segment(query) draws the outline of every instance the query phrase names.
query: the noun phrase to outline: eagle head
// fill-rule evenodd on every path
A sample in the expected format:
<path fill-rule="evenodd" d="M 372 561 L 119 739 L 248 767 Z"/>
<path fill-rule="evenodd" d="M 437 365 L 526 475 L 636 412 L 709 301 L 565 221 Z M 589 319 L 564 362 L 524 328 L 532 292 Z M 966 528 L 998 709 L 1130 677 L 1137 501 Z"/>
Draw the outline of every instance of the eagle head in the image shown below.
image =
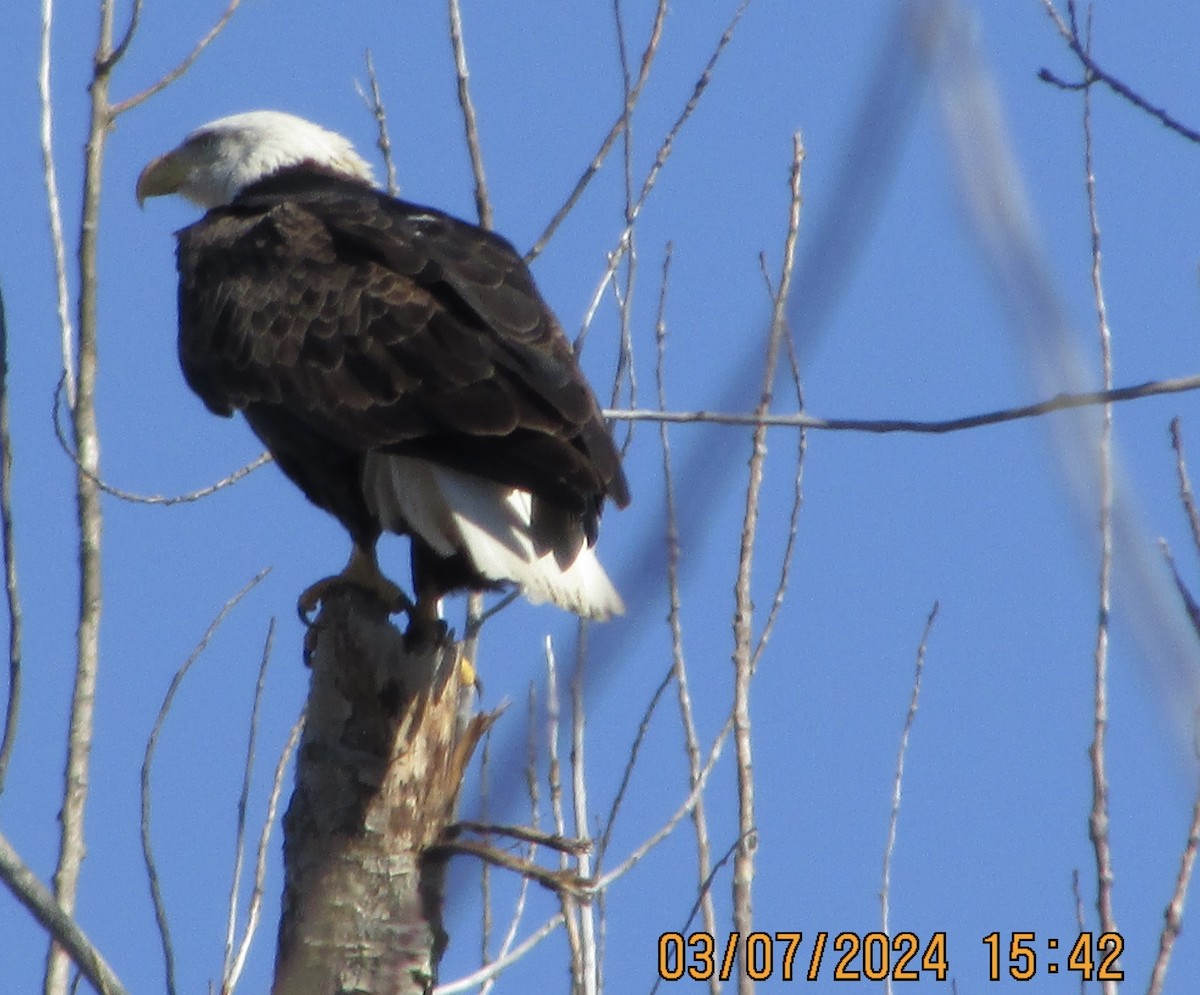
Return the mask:
<path fill-rule="evenodd" d="M 349 140 L 297 116 L 278 111 L 260 110 L 230 116 L 207 123 L 189 134 L 178 147 L 148 163 L 137 180 L 136 193 L 139 204 L 151 197 L 177 193 L 207 209 L 229 204 L 245 187 L 289 167 L 311 164 L 372 185 L 374 181 L 370 165 L 360 157 Z"/>

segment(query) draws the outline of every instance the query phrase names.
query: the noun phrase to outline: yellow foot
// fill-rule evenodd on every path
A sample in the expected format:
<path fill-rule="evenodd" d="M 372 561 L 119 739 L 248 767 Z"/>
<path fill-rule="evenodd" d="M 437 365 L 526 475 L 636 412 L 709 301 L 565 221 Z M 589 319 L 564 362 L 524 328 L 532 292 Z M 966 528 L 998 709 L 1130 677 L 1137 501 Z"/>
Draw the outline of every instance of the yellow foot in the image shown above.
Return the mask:
<path fill-rule="evenodd" d="M 472 659 L 465 653 L 461 657 L 458 664 L 461 678 L 463 685 L 475 688 L 477 692 L 482 693 L 482 687 L 478 676 L 478 672 Z"/>
<path fill-rule="evenodd" d="M 356 545 L 348 563 L 340 574 L 323 578 L 306 588 L 298 598 L 297 609 L 301 619 L 307 626 L 312 624 L 312 616 L 322 602 L 339 591 L 351 586 L 366 591 L 378 599 L 390 613 L 411 612 L 412 602 L 402 589 L 380 572 L 373 551 L 365 551 Z"/>

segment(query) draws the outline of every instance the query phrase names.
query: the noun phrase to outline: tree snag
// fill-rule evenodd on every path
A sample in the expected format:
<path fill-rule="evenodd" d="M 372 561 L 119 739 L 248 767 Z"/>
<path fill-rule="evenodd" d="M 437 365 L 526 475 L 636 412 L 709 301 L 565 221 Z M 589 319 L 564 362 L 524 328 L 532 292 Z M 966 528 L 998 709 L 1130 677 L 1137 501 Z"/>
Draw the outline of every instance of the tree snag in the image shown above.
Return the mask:
<path fill-rule="evenodd" d="M 435 985 L 438 965 L 448 939 L 442 925 L 445 854 L 432 849 L 453 820 L 462 779 L 475 747 L 496 715 L 473 713 L 474 690 L 462 664 L 462 644 L 448 640 L 410 652 L 382 605 L 367 593 L 348 586 L 325 601 L 311 634 L 311 680 L 306 727 L 296 763 L 296 785 L 284 823 L 285 882 L 273 995 L 427 995 Z"/>

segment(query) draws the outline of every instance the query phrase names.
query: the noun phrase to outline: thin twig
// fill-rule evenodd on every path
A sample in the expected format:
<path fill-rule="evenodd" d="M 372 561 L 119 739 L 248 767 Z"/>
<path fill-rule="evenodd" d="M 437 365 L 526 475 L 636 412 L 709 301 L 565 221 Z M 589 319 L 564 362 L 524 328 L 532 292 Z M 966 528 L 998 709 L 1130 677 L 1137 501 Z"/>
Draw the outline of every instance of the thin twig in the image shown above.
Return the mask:
<path fill-rule="evenodd" d="M 1195 549 L 1200 554 L 1200 511 L 1198 511 L 1186 464 L 1180 418 L 1174 417 L 1170 424 L 1170 431 L 1172 447 L 1176 455 L 1176 464 L 1179 487 L 1180 498 L 1187 516 Z"/>
<path fill-rule="evenodd" d="M 543 251 L 557 229 L 574 208 L 592 179 L 598 172 L 627 121 L 627 107 L 639 99 L 660 44 L 668 6 L 667 0 L 658 0 L 647 43 L 643 53 L 638 79 L 633 86 L 621 112 L 605 137 L 596 153 L 563 204 L 554 215 L 525 257 L 525 263 L 530 263 Z"/>
<path fill-rule="evenodd" d="M 1068 84 L 1044 67 L 1038 74 L 1042 80 L 1065 89 L 1088 89 L 1093 82 L 1101 82 L 1122 98 L 1158 120 L 1166 127 L 1192 142 L 1200 144 L 1200 132 L 1183 124 L 1164 109 L 1154 105 L 1120 80 L 1100 67 L 1090 55 L 1090 43 L 1084 44 L 1080 39 L 1076 30 L 1066 24 L 1055 9 L 1052 0 L 1042 0 L 1042 5 L 1054 22 L 1064 40 L 1083 66 L 1087 77 L 1081 84 Z"/>
<path fill-rule="evenodd" d="M 1172 419 L 1170 426 L 1172 446 L 1176 456 L 1176 466 L 1180 492 L 1180 498 L 1189 522 L 1195 547 L 1200 552 L 1200 515 L 1197 510 L 1186 464 L 1179 417 Z M 1200 639 L 1200 608 L 1178 570 L 1166 540 L 1160 540 L 1160 547 L 1171 573 L 1194 632 Z"/>
<path fill-rule="evenodd" d="M 754 673 L 752 647 L 753 604 L 751 594 L 752 563 L 758 533 L 759 503 L 766 461 L 766 426 L 758 425 L 753 435 L 735 587 L 734 634 L 734 679 L 732 716 L 737 778 L 739 848 L 735 854 L 732 887 L 734 929 L 746 937 L 753 931 L 752 889 L 755 867 L 756 835 L 750 705 L 750 684 Z M 804 149 L 799 132 L 794 136 L 790 186 L 791 192 L 784 265 L 768 339 L 757 415 L 767 414 L 771 405 L 780 347 L 785 330 L 786 303 L 790 289 L 796 238 L 800 219 Z M 744 962 L 738 978 L 741 995 L 751 995 L 753 982 Z"/>
<path fill-rule="evenodd" d="M 621 387 L 624 382 L 628 383 L 628 403 L 630 407 L 637 407 L 637 381 L 633 350 L 632 323 L 632 300 L 637 268 L 637 258 L 634 231 L 631 227 L 629 234 L 628 249 L 623 254 L 625 269 L 624 287 L 616 277 L 610 283 L 617 308 L 620 327 L 617 365 L 614 374 L 610 402 L 615 408 L 621 393 Z M 626 456 L 633 440 L 634 423 L 630 422 L 619 447 L 622 457 Z M 577 348 L 583 344 L 585 332 L 576 341 Z M 594 317 L 594 312 L 589 311 L 587 321 Z"/>
<path fill-rule="evenodd" d="M 120 489 L 104 481 L 96 471 L 85 466 L 71 447 L 59 419 L 63 381 L 61 380 L 55 392 L 52 418 L 57 439 L 63 451 L 75 465 L 77 470 L 86 477 L 101 491 L 120 500 L 136 504 L 167 506 L 198 501 L 236 483 L 256 470 L 273 461 L 271 454 L 265 451 L 249 463 L 217 481 L 197 490 L 178 495 L 145 495 Z"/>
<path fill-rule="evenodd" d="M 693 114 L 712 79 L 717 64 L 732 38 L 741 19 L 752 0 L 742 0 L 714 49 L 693 88 L 692 93 L 661 143 L 653 163 L 648 171 L 637 199 L 626 212 L 626 222 L 615 249 L 609 253 L 606 269 L 599 282 L 574 345 L 577 354 L 581 351 L 592 316 L 598 306 L 608 282 L 612 279 L 625 253 L 630 250 L 632 234 L 637 220 L 660 174 L 673 150 L 676 139 Z M 531 250 L 527 260 L 534 254 Z"/>
<path fill-rule="evenodd" d="M 807 432 L 802 429 L 798 432 L 796 470 L 793 479 L 793 491 L 786 538 L 774 595 L 751 658 L 751 669 L 756 669 L 769 641 L 770 636 L 780 615 L 787 590 L 799 529 L 799 517 L 803 504 L 804 467 L 807 444 Z M 784 339 L 787 349 L 791 377 L 795 388 L 797 405 L 802 410 L 804 405 L 800 369 L 792 335 L 785 329 Z M 789 230 L 789 240 L 793 245 L 793 251 L 784 253 L 789 283 L 794 269 L 794 245 L 796 233 Z M 765 256 L 760 253 L 760 263 L 773 304 L 777 301 L 766 266 Z"/>
<path fill-rule="evenodd" d="M 481 865 L 480 884 L 481 914 L 480 945 L 480 965 L 485 966 L 493 959 L 490 950 L 493 928 L 493 900 L 491 882 L 491 865 L 484 861 Z M 479 817 L 482 824 L 488 824 L 490 816 L 491 781 L 491 755 L 492 727 L 484 735 L 480 753 L 480 763 L 477 781 L 477 790 L 479 798 Z M 477 831 L 472 826 L 466 831 Z"/>
<path fill-rule="evenodd" d="M 597 847 L 597 868 L 601 865 L 607 853 L 615 823 L 630 785 L 641 754 L 641 750 L 650 729 L 651 721 L 666 690 L 675 676 L 674 662 L 653 692 L 648 703 L 643 712 L 629 750 L 629 757 L 623 767 L 621 779 L 606 818 L 604 828 L 601 832 Z"/>
<path fill-rule="evenodd" d="M 735 839 L 717 861 L 714 865 L 710 874 L 701 883 L 700 892 L 681 928 L 681 932 L 689 932 L 692 923 L 701 907 L 702 899 L 711 894 L 712 887 L 717 875 L 730 860 L 741 843 L 741 839 Z M 661 986 L 663 979 L 661 973 L 650 990 L 650 995 L 655 995 Z M 710 979 L 710 987 L 719 993 L 720 989 L 720 979 Z"/>
<path fill-rule="evenodd" d="M 173 676 L 148 739 L 141 770 L 141 843 L 164 956 L 166 988 L 170 995 L 175 995 L 176 989 L 173 946 L 171 940 L 168 919 L 153 851 L 151 835 L 151 777 L 153 761 L 158 741 L 176 694 L 184 678 L 205 650 L 227 616 L 248 593 L 268 575 L 270 569 L 265 569 L 255 576 L 222 607 L 188 657 Z"/>
<path fill-rule="evenodd" d="M 452 855 L 470 855 L 519 874 L 532 880 L 557 894 L 568 893 L 577 897 L 585 897 L 590 891 L 590 884 L 572 870 L 552 870 L 512 854 L 504 850 L 476 840 L 466 839 L 456 839 L 433 844 L 427 852 L 441 856 Z"/>
<path fill-rule="evenodd" d="M 21 701 L 23 620 L 19 589 L 13 519 L 12 486 L 12 464 L 13 444 L 9 421 L 8 388 L 8 346 L 6 316 L 3 294 L 0 289 L 0 550 L 3 556 L 8 624 L 8 682 L 2 733 L 0 737 L 0 794 L 3 793 L 8 768 L 15 743 Z"/>
<path fill-rule="evenodd" d="M 616 407 L 621 394 L 622 383 L 628 381 L 628 407 L 637 408 L 637 382 L 633 351 L 632 322 L 632 309 L 637 268 L 637 255 L 633 205 L 633 115 L 634 105 L 630 102 L 632 85 L 621 0 L 613 0 L 613 11 L 616 31 L 618 60 L 621 72 L 624 120 L 621 136 L 624 196 L 624 221 L 628 228 L 627 250 L 624 254 L 624 288 L 614 276 L 612 283 L 613 294 L 616 302 L 620 328 L 618 354 L 611 395 L 611 406 Z M 620 447 L 623 457 L 633 442 L 634 424 L 629 423 Z"/>
<path fill-rule="evenodd" d="M 456 832 L 468 832 L 483 836 L 491 836 L 500 835 L 524 842 L 542 845 L 560 852 L 576 856 L 590 852 L 593 848 L 592 841 L 584 837 L 568 837 L 557 834 L 547 833 L 534 827 L 514 825 L 503 825 L 469 821 L 459 821 L 450 828 Z M 452 835 L 452 839 L 458 836 Z"/>
<path fill-rule="evenodd" d="M 364 51 L 370 89 L 370 97 L 365 93 L 360 85 L 356 82 L 356 89 L 375 119 L 377 128 L 377 146 L 383 159 L 387 181 L 387 192 L 395 198 L 400 193 L 387 120 L 386 107 L 383 101 L 370 48 Z"/>
<path fill-rule="evenodd" d="M 1195 800 L 1187 839 L 1180 858 L 1180 865 L 1172 897 L 1164 912 L 1164 923 L 1159 939 L 1159 948 L 1153 967 L 1146 995 L 1161 995 L 1174 946 L 1183 926 L 1183 911 L 1200 844 L 1200 790 L 1198 790 Z"/>
<path fill-rule="evenodd" d="M 649 408 L 636 410 L 610 409 L 602 413 L 610 420 L 634 420 L 683 424 L 700 422 L 721 425 L 801 428 L 825 431 L 852 431 L 876 434 L 903 433 L 926 434 L 944 434 L 1041 416 L 1053 412 L 1134 400 L 1161 395 L 1190 392 L 1200 389 L 1200 374 L 1185 377 L 1147 382 L 1126 387 L 1073 393 L 1065 392 L 1041 402 L 944 420 L 825 418 L 804 414 L 781 415 L 700 411 L 664 412 Z"/>
<path fill-rule="evenodd" d="M 922 677 L 928 640 L 939 610 L 939 603 L 935 601 L 927 618 L 917 650 L 914 676 L 909 702 L 898 749 L 893 784 L 892 801 L 883 861 L 882 882 L 880 895 L 882 933 L 890 936 L 890 903 L 891 869 L 895 850 L 907 750 L 917 714 Z M 885 980 L 885 989 L 889 994 L 893 991 L 890 973 Z"/>
<path fill-rule="evenodd" d="M 572 784 L 573 819 L 577 836 L 582 837 L 588 833 L 585 738 L 586 726 L 583 692 L 587 651 L 588 624 L 582 618 L 579 622 L 575 665 L 570 688 L 572 709 L 571 716 L 572 749 L 570 759 Z M 599 962 L 594 908 L 589 905 L 578 909 L 580 924 L 580 960 L 577 973 L 582 982 L 580 989 L 582 995 L 597 995 L 599 988 Z M 576 854 L 575 872 L 580 879 L 586 882 L 593 874 L 590 852 Z"/>
<path fill-rule="evenodd" d="M 1108 664 L 1109 622 L 1112 602 L 1113 522 L 1114 483 L 1113 472 L 1113 411 L 1110 403 L 1102 407 L 1099 460 L 1100 480 L 1099 520 L 1101 552 L 1097 594 L 1098 610 L 1094 655 L 1094 715 L 1093 739 L 1089 749 L 1093 792 L 1092 807 L 1089 816 L 1089 834 L 1094 850 L 1097 880 L 1097 904 L 1101 931 L 1117 932 L 1112 893 L 1114 872 L 1109 827 L 1109 788 L 1106 765 L 1106 737 L 1108 721 Z M 1101 238 L 1099 228 L 1094 167 L 1090 88 L 1083 92 L 1082 124 L 1084 139 L 1085 188 L 1089 220 L 1091 255 L 1091 279 L 1096 315 L 1104 389 L 1111 389 L 1113 384 L 1112 338 L 1107 316 L 1101 265 Z M 1117 985 L 1113 980 L 1103 980 L 1100 988 L 1109 995 L 1116 995 Z M 1089 12 L 1087 31 L 1089 49 L 1091 34 L 1091 16 Z"/>
<path fill-rule="evenodd" d="M 548 763 L 547 777 L 550 796 L 551 814 L 555 831 L 560 836 L 566 836 L 561 767 L 559 752 L 560 720 L 561 713 L 558 686 L 558 668 L 551 638 L 547 636 L 544 642 L 544 651 L 547 675 L 546 688 L 546 735 Z"/>
<path fill-rule="evenodd" d="M 662 452 L 666 508 L 666 565 L 669 606 L 667 623 L 671 634 L 672 656 L 671 675 L 675 681 L 689 775 L 689 785 L 693 790 L 699 778 L 701 765 L 699 738 L 696 729 L 683 643 L 682 614 L 679 567 L 682 550 L 668 424 L 659 423 L 659 433 Z M 699 796 L 691 814 L 695 836 L 698 879 L 697 905 L 702 910 L 705 929 L 713 936 L 716 931 L 716 915 L 710 887 L 705 884 L 712 881 L 711 848 L 704 798 Z M 657 400 L 660 411 L 666 407 L 666 305 L 673 245 L 668 242 L 664 255 L 656 322 L 656 378 Z M 720 992 L 720 979 L 709 977 L 709 988 L 712 995 Z"/>
<path fill-rule="evenodd" d="M 53 147 L 53 108 L 50 79 L 51 63 L 51 46 L 54 0 L 42 0 L 42 11 L 38 79 L 40 114 L 40 142 L 55 274 L 56 301 L 60 338 L 62 372 L 69 407 L 74 408 L 76 395 L 74 342 L 75 334 L 70 313 L 65 240 Z"/>
<path fill-rule="evenodd" d="M 241 0 L 230 0 L 226 8 L 209 31 L 194 47 L 182 61 L 153 84 L 142 91 L 111 106 L 109 112 L 112 119 L 141 104 L 179 79 L 188 71 L 196 60 L 224 29 L 240 5 Z"/>
<path fill-rule="evenodd" d="M 526 786 L 530 802 L 530 820 L 535 833 L 540 822 L 539 787 L 537 772 L 537 756 L 536 723 L 537 709 L 536 688 L 531 683 L 529 691 L 527 723 L 529 731 L 525 769 Z M 491 965 L 507 963 L 506 958 L 511 955 L 526 907 L 530 888 L 530 879 L 522 876 L 517 897 L 505 936 L 495 959 L 484 958 L 480 971 L 485 972 L 491 971 Z M 496 978 L 502 968 L 498 967 L 481 979 L 480 995 L 488 995 L 495 983 Z M 524 858 L 531 863 L 536 859 L 538 843 L 530 841 Z M 483 874 L 487 874 L 491 865 L 484 861 L 482 865 Z"/>
<path fill-rule="evenodd" d="M 1181 598 L 1186 613 L 1195 635 L 1200 639 L 1200 607 L 1181 575 L 1169 546 L 1164 539 L 1159 539 L 1160 550 L 1171 573 L 1177 590 Z"/>
<path fill-rule="evenodd" d="M 265 689 L 267 672 L 274 642 L 276 621 L 272 618 L 269 623 L 256 681 L 249 724 L 246 756 L 243 768 L 243 779 L 236 809 L 235 824 L 235 857 L 228 906 L 227 925 L 222 978 L 230 978 L 238 916 L 238 905 L 245 854 L 245 836 L 248 802 L 253 779 L 260 711 Z"/>
<path fill-rule="evenodd" d="M 513 948 L 505 955 L 474 972 L 445 985 L 440 985 L 434 990 L 433 995 L 452 995 L 472 989 L 493 979 L 503 970 L 523 957 L 556 929 L 564 923 L 562 913 L 556 913 L 536 930 L 519 945 Z"/>
<path fill-rule="evenodd" d="M 566 835 L 563 796 L 562 766 L 559 754 L 559 743 L 561 724 L 561 700 L 559 691 L 557 662 L 551 639 L 547 635 L 544 646 L 546 665 L 546 736 L 548 756 L 547 774 L 552 818 L 556 833 L 560 835 Z M 575 906 L 569 901 L 570 893 L 566 891 L 558 891 L 571 958 L 572 970 L 576 970 L 579 960 L 580 940 L 579 927 Z M 567 856 L 560 853 L 560 875 L 571 873 Z"/>
<path fill-rule="evenodd" d="M 103 69 L 109 72 L 124 57 L 135 35 L 140 23 L 140 19 L 143 7 L 143 0 L 134 0 L 130 13 L 130 19 L 124 33 L 104 64 Z"/>
<path fill-rule="evenodd" d="M 710 774 L 719 759 L 725 742 L 733 728 L 733 721 L 730 717 L 715 736 L 696 781 L 688 795 L 677 809 L 656 832 L 645 839 L 618 865 L 605 873 L 594 882 L 592 889 L 597 894 L 606 890 L 611 884 L 630 871 L 648 854 L 674 831 L 679 822 L 690 814 L 703 795 Z"/>
<path fill-rule="evenodd" d="M 477 121 L 469 86 L 469 73 L 462 30 L 461 13 L 458 0 L 448 0 L 450 35 L 455 65 L 458 99 L 462 114 L 475 188 L 474 193 L 479 224 L 488 229 L 493 228 L 493 213 L 487 185 Z"/>
<path fill-rule="evenodd" d="M 62 947 L 86 978 L 101 995 L 127 995 L 126 990 L 95 946 L 71 916 L 61 908 L 55 897 L 17 853 L 7 838 L 0 831 L 0 878 L 15 897 Z"/>
<path fill-rule="evenodd" d="M 477 643 L 479 633 L 485 623 L 518 600 L 520 596 L 520 590 L 512 590 L 500 597 L 491 607 L 476 614 L 469 606 L 467 622 L 464 633 L 464 641 L 467 645 L 468 659 L 474 659 L 474 650 Z"/>
<path fill-rule="evenodd" d="M 1081 934 L 1085 929 L 1085 918 L 1083 901 L 1080 884 L 1080 871 L 1076 868 L 1072 870 L 1071 887 L 1077 929 Z M 1080 971 L 1080 995 L 1087 995 L 1087 985 L 1088 979 L 1086 973 Z"/>
<path fill-rule="evenodd" d="M 306 722 L 306 709 L 302 709 L 291 730 L 276 764 L 270 793 L 257 848 L 255 871 L 252 892 L 248 908 L 246 928 L 232 969 L 223 981 L 222 995 L 231 995 L 240 977 L 246 961 L 253 938 L 260 922 L 263 899 L 265 892 L 269 844 L 275 822 L 288 765 L 298 746 Z"/>

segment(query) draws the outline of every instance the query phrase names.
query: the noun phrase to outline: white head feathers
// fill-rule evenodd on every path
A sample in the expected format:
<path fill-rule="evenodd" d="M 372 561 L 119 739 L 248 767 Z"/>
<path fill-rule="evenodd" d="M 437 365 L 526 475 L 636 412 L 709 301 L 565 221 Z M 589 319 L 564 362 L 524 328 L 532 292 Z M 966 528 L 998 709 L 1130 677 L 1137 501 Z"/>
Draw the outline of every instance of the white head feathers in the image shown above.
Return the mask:
<path fill-rule="evenodd" d="M 177 193 L 207 209 L 229 204 L 244 188 L 283 169 L 308 162 L 372 185 L 374 181 L 370 165 L 358 155 L 349 139 L 296 116 L 278 111 L 262 110 L 233 115 L 210 122 L 193 131 L 179 147 L 152 161 L 142 172 L 136 185 L 139 203 L 150 197 Z"/>

